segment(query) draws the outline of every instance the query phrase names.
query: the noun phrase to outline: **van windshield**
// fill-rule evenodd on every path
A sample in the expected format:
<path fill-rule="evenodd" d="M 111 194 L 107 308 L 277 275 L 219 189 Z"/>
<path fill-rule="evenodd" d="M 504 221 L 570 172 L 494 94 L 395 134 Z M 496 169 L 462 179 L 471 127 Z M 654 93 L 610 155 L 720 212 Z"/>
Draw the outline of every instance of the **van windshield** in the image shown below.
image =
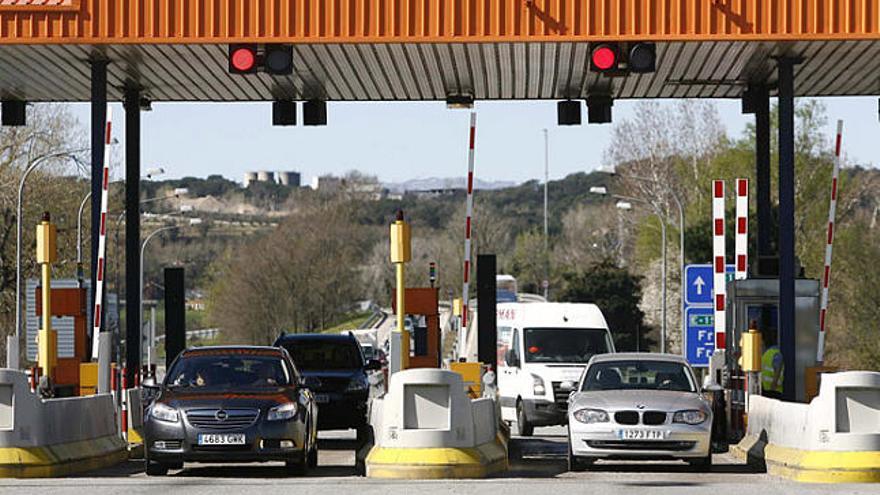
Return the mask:
<path fill-rule="evenodd" d="M 551 328 L 526 328 L 524 332 L 524 340 L 525 362 L 538 363 L 587 363 L 593 355 L 606 353 L 610 351 L 605 329 Z"/>

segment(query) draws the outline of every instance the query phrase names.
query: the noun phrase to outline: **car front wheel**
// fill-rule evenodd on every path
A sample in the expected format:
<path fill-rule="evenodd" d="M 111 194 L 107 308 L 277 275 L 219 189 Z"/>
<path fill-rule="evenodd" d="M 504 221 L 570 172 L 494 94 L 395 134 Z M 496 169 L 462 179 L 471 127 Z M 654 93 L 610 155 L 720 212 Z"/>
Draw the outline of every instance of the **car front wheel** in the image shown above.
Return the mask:
<path fill-rule="evenodd" d="M 169 466 L 164 464 L 152 461 L 147 458 L 145 461 L 145 471 L 148 476 L 164 476 L 168 474 Z"/>
<path fill-rule="evenodd" d="M 569 442 L 568 449 L 568 454 L 567 458 L 568 462 L 568 471 L 573 472 L 579 472 L 587 470 L 594 462 L 592 459 L 575 456 L 572 451 L 571 446 Z"/>
<path fill-rule="evenodd" d="M 526 416 L 523 402 L 521 400 L 517 402 L 516 413 L 517 411 L 517 429 L 519 436 L 528 437 L 533 435 L 534 431 L 534 426 L 530 424 Z"/>

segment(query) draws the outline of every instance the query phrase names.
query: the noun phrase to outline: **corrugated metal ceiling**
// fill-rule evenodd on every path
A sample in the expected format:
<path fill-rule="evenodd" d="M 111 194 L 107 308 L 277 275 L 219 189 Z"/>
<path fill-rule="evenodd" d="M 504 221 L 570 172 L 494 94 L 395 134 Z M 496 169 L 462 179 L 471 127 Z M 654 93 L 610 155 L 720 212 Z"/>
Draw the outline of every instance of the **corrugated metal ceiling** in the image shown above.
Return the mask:
<path fill-rule="evenodd" d="M 804 62 L 796 67 L 796 93 L 801 96 L 880 95 L 880 41 L 803 41 L 791 43 L 726 41 L 722 42 L 674 42 L 658 44 L 657 73 L 619 77 L 602 76 L 588 71 L 588 43 L 556 42 L 447 44 L 443 43 L 296 44 L 294 50 L 295 72 L 293 76 L 232 75 L 227 72 L 227 45 L 210 44 L 150 45 L 20 45 L 0 47 L 0 96 L 35 101 L 89 101 L 89 58 L 97 53 L 109 58 L 110 98 L 119 100 L 126 84 L 140 85 L 154 101 L 262 101 L 287 98 L 294 99 L 325 98 L 332 101 L 387 101 L 442 100 L 449 94 L 473 94 L 477 100 L 585 98 L 588 93 L 610 89 L 615 98 L 739 98 L 747 81 L 775 81 L 774 56 L 783 54 L 803 56 Z"/>

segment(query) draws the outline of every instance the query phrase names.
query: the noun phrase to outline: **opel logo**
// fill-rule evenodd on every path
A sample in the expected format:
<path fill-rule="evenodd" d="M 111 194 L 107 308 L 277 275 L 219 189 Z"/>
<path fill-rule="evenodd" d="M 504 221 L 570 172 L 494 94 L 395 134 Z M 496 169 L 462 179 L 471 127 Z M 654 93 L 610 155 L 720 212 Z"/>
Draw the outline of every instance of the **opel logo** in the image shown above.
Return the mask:
<path fill-rule="evenodd" d="M 228 415 L 227 411 L 220 409 L 222 410 L 218 410 L 215 414 L 215 418 L 219 421 L 224 421 L 227 419 Z"/>

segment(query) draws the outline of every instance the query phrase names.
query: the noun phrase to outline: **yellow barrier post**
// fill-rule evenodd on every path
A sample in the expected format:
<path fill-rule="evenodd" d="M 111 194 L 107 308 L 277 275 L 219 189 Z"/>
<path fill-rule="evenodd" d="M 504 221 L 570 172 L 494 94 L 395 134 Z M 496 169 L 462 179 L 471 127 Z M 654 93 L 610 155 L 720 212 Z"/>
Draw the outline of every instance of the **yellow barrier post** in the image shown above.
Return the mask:
<path fill-rule="evenodd" d="M 396 267 L 396 294 L 397 332 L 400 339 L 400 353 L 396 357 L 393 353 L 391 370 L 400 370 L 407 369 L 409 364 L 410 343 L 409 334 L 405 330 L 405 263 L 411 261 L 411 237 L 409 224 L 405 222 L 402 210 L 398 210 L 396 220 L 390 227 L 390 253 L 391 261 Z M 394 366 L 393 360 L 398 360 L 399 366 Z"/>
<path fill-rule="evenodd" d="M 51 327 L 51 264 L 57 260 L 56 237 L 56 228 L 50 221 L 50 213 L 44 212 L 42 220 L 36 230 L 36 243 L 37 247 L 36 260 L 41 266 L 42 275 L 41 279 L 42 287 L 42 326 L 38 333 L 38 364 L 45 376 L 52 377 L 54 368 L 57 363 L 57 339 L 56 334 Z"/>

